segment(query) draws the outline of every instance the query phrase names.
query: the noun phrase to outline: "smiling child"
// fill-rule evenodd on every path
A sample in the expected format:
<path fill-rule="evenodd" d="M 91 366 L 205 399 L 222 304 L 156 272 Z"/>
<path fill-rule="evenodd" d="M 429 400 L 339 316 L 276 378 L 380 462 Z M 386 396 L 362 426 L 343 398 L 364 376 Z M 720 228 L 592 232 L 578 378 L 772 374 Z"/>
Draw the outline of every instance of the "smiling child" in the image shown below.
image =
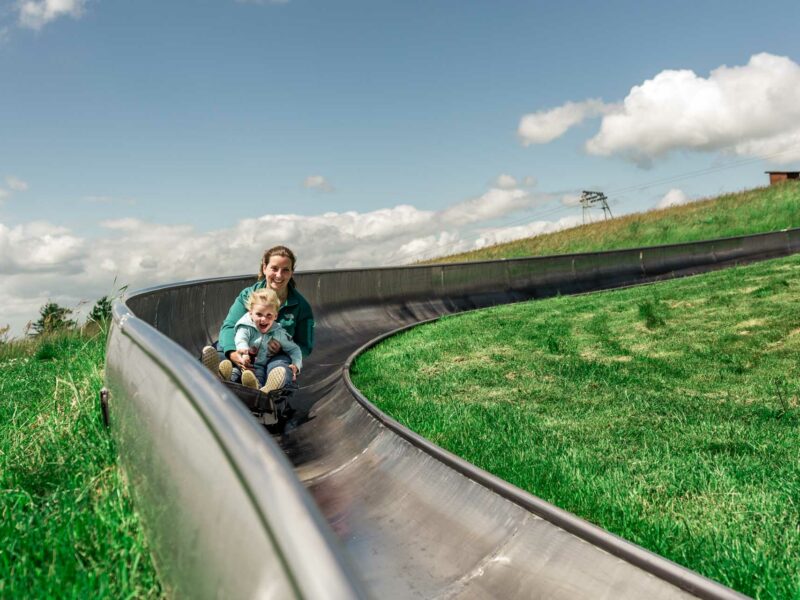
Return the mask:
<path fill-rule="evenodd" d="M 243 385 L 267 392 L 284 387 L 286 380 L 282 370 L 269 369 L 269 363 L 277 357 L 270 353 L 270 341 L 275 340 L 280 344 L 279 348 L 292 359 L 288 366 L 295 380 L 302 367 L 302 353 L 300 348 L 276 319 L 278 314 L 281 302 L 276 292 L 269 288 L 252 291 L 246 302 L 247 313 L 238 320 L 235 327 L 234 343 L 243 368 L 238 367 L 230 360 L 222 360 L 219 365 L 219 373 L 225 380 L 238 381 L 240 376 Z"/>

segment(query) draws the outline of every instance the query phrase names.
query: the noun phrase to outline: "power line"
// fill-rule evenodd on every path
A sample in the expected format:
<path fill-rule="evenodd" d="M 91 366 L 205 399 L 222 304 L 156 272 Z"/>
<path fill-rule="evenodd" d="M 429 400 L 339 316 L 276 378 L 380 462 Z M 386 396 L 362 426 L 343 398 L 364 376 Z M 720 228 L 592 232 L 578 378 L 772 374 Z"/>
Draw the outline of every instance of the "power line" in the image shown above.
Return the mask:
<path fill-rule="evenodd" d="M 600 204 L 603 211 L 604 219 L 613 217 L 607 201 L 607 197 L 604 193 L 595 191 L 583 191 L 580 198 L 580 203 L 583 209 L 582 214 L 584 225 L 586 222 L 586 215 L 592 204 Z"/>

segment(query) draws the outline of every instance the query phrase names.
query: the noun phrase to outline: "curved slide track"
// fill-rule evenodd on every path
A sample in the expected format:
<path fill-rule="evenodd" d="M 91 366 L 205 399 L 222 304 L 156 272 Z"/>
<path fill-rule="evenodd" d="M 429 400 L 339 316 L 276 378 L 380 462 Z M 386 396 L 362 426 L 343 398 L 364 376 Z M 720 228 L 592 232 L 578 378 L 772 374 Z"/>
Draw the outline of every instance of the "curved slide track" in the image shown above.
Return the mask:
<path fill-rule="evenodd" d="M 312 304 L 317 321 L 316 346 L 304 372 L 295 405 L 311 409 L 310 421 L 280 438 L 272 438 L 233 393 L 205 370 L 197 360 L 201 347 L 214 338 L 234 296 L 253 279 L 238 277 L 189 282 L 132 293 L 115 303 L 107 351 L 106 380 L 109 422 L 166 591 L 179 597 L 426 598 L 742 598 L 740 594 L 600 529 L 494 477 L 420 438 L 378 411 L 350 385 L 346 370 L 356 351 L 394 330 L 444 315 L 511 302 L 630 285 L 800 252 L 800 229 L 753 236 L 608 252 L 456 264 L 300 273 L 296 277 L 299 288 Z"/>

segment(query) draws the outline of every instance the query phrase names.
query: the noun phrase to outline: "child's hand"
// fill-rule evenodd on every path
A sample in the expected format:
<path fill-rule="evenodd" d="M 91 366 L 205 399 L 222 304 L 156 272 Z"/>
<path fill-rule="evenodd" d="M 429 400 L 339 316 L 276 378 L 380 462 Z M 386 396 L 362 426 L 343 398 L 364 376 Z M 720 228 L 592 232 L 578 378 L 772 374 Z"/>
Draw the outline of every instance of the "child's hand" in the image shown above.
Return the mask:
<path fill-rule="evenodd" d="M 293 373 L 293 381 L 296 381 L 299 370 L 296 365 L 292 364 L 289 365 L 289 366 Z"/>
<path fill-rule="evenodd" d="M 245 350 L 241 352 L 240 351 L 241 363 L 242 368 L 248 370 L 252 370 L 251 359 L 250 361 L 249 351 Z"/>

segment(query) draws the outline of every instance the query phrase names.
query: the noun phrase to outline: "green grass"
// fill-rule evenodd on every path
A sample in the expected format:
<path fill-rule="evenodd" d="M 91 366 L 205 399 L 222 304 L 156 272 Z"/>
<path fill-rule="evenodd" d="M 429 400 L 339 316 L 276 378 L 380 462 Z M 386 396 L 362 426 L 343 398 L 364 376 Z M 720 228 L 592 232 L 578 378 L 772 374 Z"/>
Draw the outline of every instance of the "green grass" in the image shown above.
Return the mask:
<path fill-rule="evenodd" d="M 146 598 L 162 596 L 140 525 L 134 512 L 119 469 L 116 448 L 100 420 L 97 395 L 102 386 L 105 340 L 103 332 L 88 333 L 72 331 L 36 340 L 26 340 L 0 344 L 0 537 L 0 598 Z"/>
<path fill-rule="evenodd" d="M 359 358 L 353 368 L 354 383 L 383 410 L 433 442 L 516 485 L 621 536 L 740 591 L 759 598 L 800 598 L 800 259 L 796 256 L 644 287 L 506 306 L 444 319 L 393 337 Z"/>
<path fill-rule="evenodd" d="M 596 251 L 676 243 L 775 231 L 790 228 L 800 227 L 800 184 L 789 182 L 784 184 L 729 194 L 667 209 L 633 214 L 618 218 L 485 248 L 474 251 L 431 260 L 426 263 L 454 262 Z"/>

